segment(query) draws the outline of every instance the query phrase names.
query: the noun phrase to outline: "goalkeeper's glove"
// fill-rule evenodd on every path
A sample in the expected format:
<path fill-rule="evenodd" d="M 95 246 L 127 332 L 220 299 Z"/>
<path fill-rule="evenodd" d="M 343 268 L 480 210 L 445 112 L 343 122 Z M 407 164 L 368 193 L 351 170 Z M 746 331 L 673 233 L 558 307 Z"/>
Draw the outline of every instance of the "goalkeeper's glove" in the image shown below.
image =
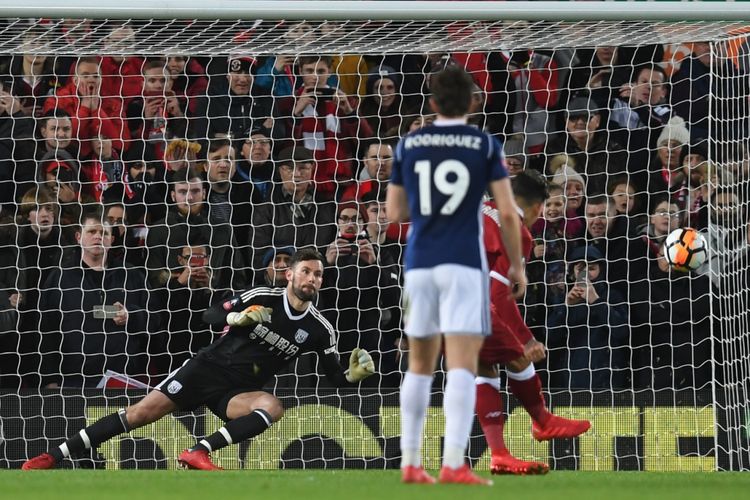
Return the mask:
<path fill-rule="evenodd" d="M 231 312 L 227 314 L 226 321 L 229 326 L 233 326 L 244 327 L 252 325 L 271 321 L 271 316 L 273 309 L 257 305 L 252 305 L 241 312 Z"/>
<path fill-rule="evenodd" d="M 374 362 L 370 354 L 365 349 L 355 348 L 351 354 L 349 362 L 349 368 L 346 373 L 346 380 L 351 383 L 356 383 L 374 374 L 375 372 L 375 367 Z"/>

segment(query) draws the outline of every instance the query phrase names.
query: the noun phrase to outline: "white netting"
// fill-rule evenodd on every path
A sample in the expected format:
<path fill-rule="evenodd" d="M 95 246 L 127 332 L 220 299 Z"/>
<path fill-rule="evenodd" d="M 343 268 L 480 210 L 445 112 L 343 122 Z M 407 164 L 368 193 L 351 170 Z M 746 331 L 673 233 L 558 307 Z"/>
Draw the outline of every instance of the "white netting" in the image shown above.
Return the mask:
<path fill-rule="evenodd" d="M 404 365 L 399 304 L 404 230 L 384 220 L 377 191 L 387 182 L 393 148 L 400 137 L 432 119 L 427 103 L 430 73 L 450 63 L 466 66 L 477 82 L 471 121 L 504 140 L 509 167 L 538 169 L 559 185 L 533 232 L 535 247 L 529 262 L 530 288 L 522 308 L 534 333 L 549 346 L 549 360 L 537 367 L 548 386 L 554 413 L 592 419 L 594 431 L 576 441 L 533 445 L 521 407 L 511 408 L 506 434 L 510 450 L 521 456 L 548 460 L 555 468 L 698 470 L 747 468 L 747 388 L 750 366 L 747 330 L 747 222 L 748 50 L 742 25 L 728 22 L 673 22 L 173 20 L 35 20 L 0 19 L 0 201 L 3 205 L 0 314 L 0 464 L 13 467 L 133 397 L 106 398 L 95 387 L 108 369 L 153 385 L 216 336 L 200 314 L 225 293 L 272 280 L 273 260 L 290 246 L 317 246 L 330 262 L 319 307 L 338 329 L 343 353 L 360 344 L 375 353 L 380 371 L 360 393 L 338 395 L 316 373 L 317 359 L 308 354 L 271 385 L 288 408 L 284 422 L 250 444 L 224 451 L 218 457 L 226 467 L 391 467 L 398 463 L 398 388 Z M 153 439 L 157 448 L 117 440 L 101 449 L 109 467 L 173 466 L 174 451 L 218 426 L 213 417 L 200 413 L 140 430 L 133 436 Z M 670 228 L 691 225 L 706 233 L 711 253 L 710 265 L 694 275 L 670 274 L 658 259 L 661 241 Z M 106 274 L 86 270 L 98 261 L 76 241 L 76 229 L 92 225 L 81 214 L 99 208 L 116 233 Z M 336 259 L 331 242 L 365 233 L 375 252 Z M 441 416 L 429 414 L 426 465 L 438 464 Z M 589 302 L 567 301 L 568 290 L 576 284 L 595 290 Z M 469 454 L 486 467 L 486 445 L 477 432 Z M 574 264 L 582 260 L 593 263 L 587 277 Z M 117 318 L 120 302 L 128 310 L 127 322 Z M 307 168 L 305 155 L 315 159 L 316 169 Z"/>

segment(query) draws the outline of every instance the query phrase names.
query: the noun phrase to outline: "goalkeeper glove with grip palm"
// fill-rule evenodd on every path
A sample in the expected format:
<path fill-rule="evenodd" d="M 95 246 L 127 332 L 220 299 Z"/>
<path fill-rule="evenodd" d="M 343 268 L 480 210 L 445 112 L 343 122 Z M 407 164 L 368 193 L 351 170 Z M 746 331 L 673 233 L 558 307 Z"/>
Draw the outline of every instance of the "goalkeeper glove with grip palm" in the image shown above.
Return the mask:
<path fill-rule="evenodd" d="M 273 309 L 257 305 L 253 305 L 240 312 L 231 312 L 227 314 L 226 321 L 229 326 L 233 326 L 244 327 L 252 325 L 271 321 L 271 316 Z"/>
<path fill-rule="evenodd" d="M 351 383 L 356 383 L 374 374 L 375 370 L 374 362 L 370 354 L 365 349 L 355 348 L 351 354 L 349 362 L 349 368 L 346 372 L 346 380 Z"/>

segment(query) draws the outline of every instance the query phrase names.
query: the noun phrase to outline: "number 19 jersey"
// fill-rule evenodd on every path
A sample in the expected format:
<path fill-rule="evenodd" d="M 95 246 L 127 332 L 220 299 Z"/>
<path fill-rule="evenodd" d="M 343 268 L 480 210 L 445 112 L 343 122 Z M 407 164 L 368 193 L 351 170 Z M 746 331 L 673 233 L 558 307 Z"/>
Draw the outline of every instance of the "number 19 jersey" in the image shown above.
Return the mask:
<path fill-rule="evenodd" d="M 460 120 L 442 120 L 407 135 L 399 143 L 395 151 L 391 183 L 404 186 L 411 218 L 411 225 L 405 253 L 405 270 L 434 267 L 443 264 L 457 264 L 479 269 L 485 269 L 481 205 L 484 194 L 490 182 L 507 177 L 502 148 L 497 140 Z"/>

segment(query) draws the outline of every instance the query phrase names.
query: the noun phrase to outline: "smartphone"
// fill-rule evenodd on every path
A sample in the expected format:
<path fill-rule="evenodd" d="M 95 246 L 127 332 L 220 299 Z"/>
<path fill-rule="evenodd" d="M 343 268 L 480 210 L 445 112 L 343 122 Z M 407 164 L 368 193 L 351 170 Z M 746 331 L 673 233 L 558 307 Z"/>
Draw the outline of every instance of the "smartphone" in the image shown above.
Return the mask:
<path fill-rule="evenodd" d="M 113 319 L 118 313 L 119 309 L 113 305 L 103 305 L 99 306 L 94 306 L 93 315 L 95 319 Z"/>
<path fill-rule="evenodd" d="M 337 89 L 325 87 L 327 88 L 315 88 L 314 91 L 315 95 L 320 99 L 331 99 L 336 92 L 336 90 Z"/>
<path fill-rule="evenodd" d="M 189 262 L 190 267 L 204 267 L 206 264 L 207 259 L 205 255 L 201 255 L 195 254 L 197 255 L 191 255 Z"/>
<path fill-rule="evenodd" d="M 588 274 L 588 266 L 584 266 L 576 275 L 576 286 L 586 287 L 589 285 Z"/>

